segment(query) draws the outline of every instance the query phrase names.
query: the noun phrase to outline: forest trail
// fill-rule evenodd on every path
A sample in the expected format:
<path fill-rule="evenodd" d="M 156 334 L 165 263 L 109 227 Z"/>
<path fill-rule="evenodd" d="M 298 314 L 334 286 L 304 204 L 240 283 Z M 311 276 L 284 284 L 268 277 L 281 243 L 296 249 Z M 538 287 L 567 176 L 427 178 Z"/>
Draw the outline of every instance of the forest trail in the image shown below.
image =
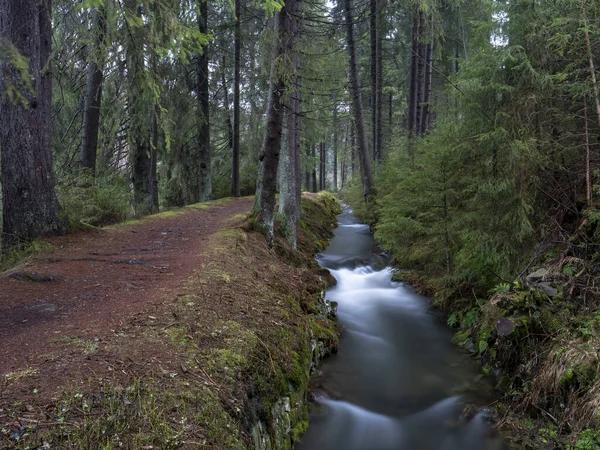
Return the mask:
<path fill-rule="evenodd" d="M 123 328 L 152 323 L 155 314 L 165 309 L 181 296 L 187 280 L 206 263 L 206 243 L 210 235 L 232 226 L 237 217 L 250 211 L 253 198 L 243 198 L 198 205 L 185 209 L 183 214 L 165 213 L 95 232 L 85 232 L 48 239 L 55 249 L 33 257 L 20 266 L 0 275 L 0 374 L 3 378 L 35 375 L 36 392 L 49 399 L 65 386 L 66 373 L 70 383 L 77 384 L 77 377 L 73 378 L 74 371 L 80 374 L 80 380 L 113 372 L 116 365 L 123 366 L 125 361 L 111 361 L 96 350 L 99 345 L 122 333 Z M 31 392 L 18 392 L 19 382 L 0 388 L 0 400 L 12 394 L 25 395 Z M 160 355 L 160 349 L 133 348 L 132 353 Z M 122 357 L 128 364 L 137 364 L 136 357 L 130 354 Z"/>

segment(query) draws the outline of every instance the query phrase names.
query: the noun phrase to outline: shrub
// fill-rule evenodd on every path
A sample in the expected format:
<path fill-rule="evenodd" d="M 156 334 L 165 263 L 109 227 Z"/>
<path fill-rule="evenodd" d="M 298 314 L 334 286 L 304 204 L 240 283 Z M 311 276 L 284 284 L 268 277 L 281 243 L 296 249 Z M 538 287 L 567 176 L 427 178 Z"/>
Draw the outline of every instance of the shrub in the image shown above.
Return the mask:
<path fill-rule="evenodd" d="M 72 229 L 76 229 L 86 225 L 97 226 L 102 226 L 123 221 L 131 210 L 129 202 L 130 196 L 129 188 L 122 176 L 116 175 L 94 179 L 86 174 L 77 178 L 73 178 L 57 186 L 57 195 Z"/>

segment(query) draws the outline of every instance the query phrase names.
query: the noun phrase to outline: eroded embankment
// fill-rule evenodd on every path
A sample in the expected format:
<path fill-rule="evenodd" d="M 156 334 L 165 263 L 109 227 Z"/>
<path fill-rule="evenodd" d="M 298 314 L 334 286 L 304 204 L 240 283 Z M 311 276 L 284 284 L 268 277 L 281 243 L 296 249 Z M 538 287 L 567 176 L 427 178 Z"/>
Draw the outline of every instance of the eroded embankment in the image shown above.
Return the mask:
<path fill-rule="evenodd" d="M 6 374 L 0 382 L 0 448 L 150 448 L 289 449 L 307 427 L 307 401 L 310 370 L 323 355 L 336 349 L 337 339 L 334 324 L 329 320 L 330 308 L 322 295 L 329 282 L 328 273 L 318 268 L 312 256 L 325 246 L 335 225 L 339 205 L 330 195 L 302 198 L 303 216 L 300 228 L 299 251 L 294 253 L 283 239 L 277 241 L 274 252 L 267 249 L 263 236 L 249 229 L 244 216 L 233 217 L 227 228 L 208 236 L 206 261 L 178 292 L 176 300 L 166 303 L 151 316 L 123 319 L 124 325 L 98 341 L 64 342 L 66 350 L 84 352 L 90 358 L 107 360 L 107 370 L 96 376 L 88 370 L 82 377 L 80 367 L 71 367 L 65 374 L 61 394 L 54 398 L 37 397 L 35 369 Z"/>

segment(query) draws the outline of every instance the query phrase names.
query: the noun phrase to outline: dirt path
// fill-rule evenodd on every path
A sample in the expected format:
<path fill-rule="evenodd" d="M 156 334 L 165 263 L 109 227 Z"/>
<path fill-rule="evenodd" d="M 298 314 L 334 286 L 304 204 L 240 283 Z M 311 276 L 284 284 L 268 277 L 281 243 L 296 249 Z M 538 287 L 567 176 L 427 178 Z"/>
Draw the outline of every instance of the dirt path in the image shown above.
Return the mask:
<path fill-rule="evenodd" d="M 50 393 L 61 381 L 61 376 L 71 371 L 73 362 L 69 357 L 69 342 L 93 346 L 140 316 L 151 319 L 154 312 L 164 309 L 168 303 L 182 293 L 177 292 L 204 262 L 205 241 L 209 235 L 224 228 L 234 215 L 249 212 L 253 199 L 245 198 L 215 204 L 205 209 L 190 209 L 187 213 L 143 220 L 140 224 L 120 226 L 95 233 L 81 233 L 52 239 L 55 250 L 38 256 L 16 269 L 0 275 L 0 376 L 32 370 L 39 374 L 40 389 Z M 89 373 L 96 373 L 93 357 L 84 362 Z"/>

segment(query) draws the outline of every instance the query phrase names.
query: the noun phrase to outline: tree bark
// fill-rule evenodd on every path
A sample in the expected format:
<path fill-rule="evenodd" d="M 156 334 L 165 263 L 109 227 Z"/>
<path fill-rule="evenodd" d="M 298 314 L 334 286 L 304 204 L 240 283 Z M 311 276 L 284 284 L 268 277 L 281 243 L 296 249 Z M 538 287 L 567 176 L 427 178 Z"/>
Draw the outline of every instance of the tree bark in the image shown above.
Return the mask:
<path fill-rule="evenodd" d="M 319 175 L 319 190 L 322 191 L 326 189 L 326 150 L 325 143 L 321 142 L 319 145 L 320 154 Z"/>
<path fill-rule="evenodd" d="M 3 221 L 2 248 L 6 250 L 30 241 L 41 235 L 66 231 L 66 222 L 59 217 L 60 207 L 54 191 L 52 168 L 51 121 L 52 79 L 50 61 L 52 35 L 51 14 L 52 5 L 51 0 L 0 0 L 0 39 L 12 46 L 24 57 L 28 58 L 33 90 L 20 89 L 24 102 L 12 103 L 5 94 L 9 82 L 12 88 L 19 87 L 20 73 L 13 67 L 9 57 L 2 61 L 0 79 L 0 135 Z"/>
<path fill-rule="evenodd" d="M 241 69 L 240 65 L 241 53 L 241 30 L 240 26 L 241 0 L 235 0 L 235 6 L 234 11 L 235 15 L 234 36 L 234 76 L 233 97 L 233 131 L 232 166 L 232 196 L 237 197 L 241 196 L 240 183 L 240 77 Z"/>
<path fill-rule="evenodd" d="M 352 176 L 354 175 L 356 168 L 355 169 L 356 157 L 356 135 L 355 126 L 353 122 L 350 127 L 350 135 L 351 143 L 350 154 L 351 168 L 351 172 Z"/>
<path fill-rule="evenodd" d="M 424 28 L 425 22 L 423 13 L 419 11 L 418 42 L 417 69 L 417 80 L 416 84 L 417 88 L 417 95 L 415 132 L 417 136 L 421 136 L 423 127 L 423 111 L 425 99 L 425 89 L 426 69 L 427 45 L 423 41 Z"/>
<path fill-rule="evenodd" d="M 279 210 L 285 222 L 285 234 L 293 249 L 297 249 L 297 225 L 300 208 L 301 183 L 300 148 L 300 119 L 299 115 L 300 103 L 299 76 L 298 78 L 299 64 L 298 54 L 293 49 L 293 45 L 289 43 L 288 48 L 292 52 L 293 68 L 295 73 L 287 100 L 286 131 L 286 144 L 281 157 Z M 285 40 L 296 40 L 298 32 L 298 18 L 300 14 L 301 1 L 297 0 L 290 3 L 289 34 Z"/>
<path fill-rule="evenodd" d="M 312 171 L 311 175 L 312 181 L 312 187 L 311 192 L 316 193 L 318 189 L 317 190 L 317 185 L 316 164 L 316 149 L 314 144 L 311 144 L 310 148 L 312 163 L 311 161 Z"/>
<path fill-rule="evenodd" d="M 285 237 L 288 238 L 294 249 L 296 248 L 296 236 L 297 210 L 295 188 L 296 181 L 295 170 L 295 131 L 296 123 L 294 115 L 293 98 L 288 100 L 287 114 L 285 116 L 286 128 L 285 143 L 280 156 L 279 173 L 280 192 L 279 203 L 279 212 L 282 216 L 284 220 L 284 225 L 283 229 Z"/>
<path fill-rule="evenodd" d="M 209 95 L 209 63 L 208 48 L 204 47 L 202 54 L 198 55 L 197 75 L 198 97 L 200 105 L 199 112 L 199 162 L 198 199 L 201 203 L 212 199 L 211 153 L 210 146 L 210 123 L 209 116 L 210 112 Z M 204 34 L 208 34 L 208 0 L 200 0 L 199 7 L 198 24 L 200 33 Z"/>
<path fill-rule="evenodd" d="M 228 136 L 227 144 L 233 156 L 233 124 L 229 104 L 229 97 L 227 85 L 224 68 L 228 66 L 226 66 L 225 56 L 223 56 L 221 64 L 223 69 L 221 72 L 221 78 L 223 93 L 224 104 L 224 108 L 226 115 L 226 124 Z"/>
<path fill-rule="evenodd" d="M 94 10 L 92 21 L 92 31 L 96 34 L 95 39 L 95 48 L 91 49 L 88 58 L 85 104 L 84 108 L 80 168 L 87 171 L 95 177 L 98 140 L 101 106 L 103 84 L 104 46 L 104 41 L 106 30 L 105 13 L 104 6 Z"/>
<path fill-rule="evenodd" d="M 584 125 L 585 137 L 586 159 L 586 199 L 588 207 L 592 207 L 592 198 L 591 175 L 591 156 L 589 134 L 588 116 L 587 107 L 587 102 L 584 98 Z"/>
<path fill-rule="evenodd" d="M 420 119 L 421 128 L 419 134 L 424 135 L 430 127 L 430 107 L 432 91 L 433 60 L 433 41 L 426 45 L 426 55 L 424 73 L 425 73 L 423 90 L 424 92 L 423 102 L 421 110 L 421 121 Z"/>
<path fill-rule="evenodd" d="M 154 107 L 152 118 L 152 136 L 150 162 L 150 181 L 152 202 L 151 207 L 151 213 L 153 214 L 159 211 L 158 180 L 157 165 L 158 167 L 158 151 L 160 136 L 159 128 L 160 112 L 161 111 L 157 103 Z M 153 66 L 156 71 L 156 61 L 154 60 Z"/>
<path fill-rule="evenodd" d="M 337 102 L 334 98 L 333 121 L 333 182 L 333 192 L 337 191 L 338 187 L 338 107 Z"/>
<path fill-rule="evenodd" d="M 262 150 L 259 159 L 261 163 L 259 173 L 259 178 L 253 211 L 257 216 L 258 224 L 265 234 L 268 246 L 272 249 L 274 242 L 274 214 L 277 178 L 282 136 L 283 113 L 284 107 L 282 103 L 286 90 L 285 77 L 284 71 L 278 66 L 280 62 L 286 60 L 285 55 L 290 53 L 293 42 L 293 32 L 291 28 L 290 11 L 294 10 L 293 4 L 296 0 L 286 0 L 281 10 L 275 15 L 274 28 L 274 38 L 269 88 L 269 97 L 267 109 L 267 120 Z"/>
<path fill-rule="evenodd" d="M 349 157 L 348 155 L 349 127 L 346 127 L 346 132 L 344 138 L 344 143 L 343 158 L 341 166 L 341 188 L 343 189 L 346 181 L 347 163 Z"/>
<path fill-rule="evenodd" d="M 373 160 L 377 159 L 376 151 L 377 145 L 377 61 L 377 46 L 378 38 L 377 21 L 378 0 L 370 0 L 370 57 L 371 97 L 371 145 L 373 152 Z"/>
<path fill-rule="evenodd" d="M 588 60 L 591 77 L 594 96 L 595 105 L 596 113 L 598 118 L 598 122 L 600 125 L 600 98 L 598 85 L 595 72 L 595 64 L 594 64 L 592 48 L 589 33 L 587 18 L 585 15 L 585 4 L 582 8 L 582 12 L 584 21 L 584 28 Z"/>
<path fill-rule="evenodd" d="M 310 150 L 310 146 L 306 146 L 306 153 L 305 174 L 305 188 L 307 192 L 311 192 L 311 172 L 310 167 L 308 163 L 309 162 L 311 157 Z"/>
<path fill-rule="evenodd" d="M 408 107 L 407 128 L 408 134 L 408 142 L 407 146 L 408 150 L 408 154 L 410 158 L 414 158 L 413 140 L 416 134 L 417 114 L 418 92 L 419 45 L 418 41 L 419 31 L 419 12 L 414 13 L 411 31 L 411 55 L 410 59 L 411 63 L 410 70 Z"/>
<path fill-rule="evenodd" d="M 374 154 L 376 161 L 381 162 L 383 158 L 382 144 L 383 138 L 383 83 L 383 40 L 382 36 L 383 32 L 383 5 L 385 4 L 385 0 L 380 0 L 378 15 L 378 29 L 376 47 L 376 122 Z"/>
<path fill-rule="evenodd" d="M 301 217 L 301 201 L 302 191 L 301 187 L 302 183 L 301 146 L 301 89 L 299 72 L 301 71 L 299 54 L 295 53 L 294 58 L 294 64 L 296 72 L 296 76 L 294 78 L 294 95 L 295 99 L 294 104 L 295 134 L 295 150 L 294 155 L 295 159 L 296 181 L 296 202 L 298 209 L 297 216 Z M 299 37 L 301 21 L 302 7 L 301 0 L 296 0 L 296 8 L 295 39 L 296 43 Z"/>
<path fill-rule="evenodd" d="M 347 44 L 349 55 L 349 71 L 352 105 L 352 110 L 356 129 L 358 145 L 357 151 L 360 164 L 362 182 L 365 201 L 368 203 L 373 193 L 373 178 L 370 161 L 368 141 L 366 133 L 362 100 L 358 76 L 358 72 L 354 34 L 353 26 L 352 5 L 352 0 L 344 0 L 346 24 Z"/>
<path fill-rule="evenodd" d="M 150 100 L 151 96 L 148 91 L 143 44 L 144 38 L 140 26 L 131 22 L 128 26 L 130 35 L 126 44 L 128 84 L 129 90 L 128 101 L 129 123 L 128 135 L 129 145 L 129 158 L 131 166 L 133 191 L 133 205 L 137 215 L 149 214 L 152 210 L 153 194 L 151 148 L 152 119 L 154 106 Z M 131 16 L 140 16 L 138 0 L 125 0 L 125 7 Z"/>

